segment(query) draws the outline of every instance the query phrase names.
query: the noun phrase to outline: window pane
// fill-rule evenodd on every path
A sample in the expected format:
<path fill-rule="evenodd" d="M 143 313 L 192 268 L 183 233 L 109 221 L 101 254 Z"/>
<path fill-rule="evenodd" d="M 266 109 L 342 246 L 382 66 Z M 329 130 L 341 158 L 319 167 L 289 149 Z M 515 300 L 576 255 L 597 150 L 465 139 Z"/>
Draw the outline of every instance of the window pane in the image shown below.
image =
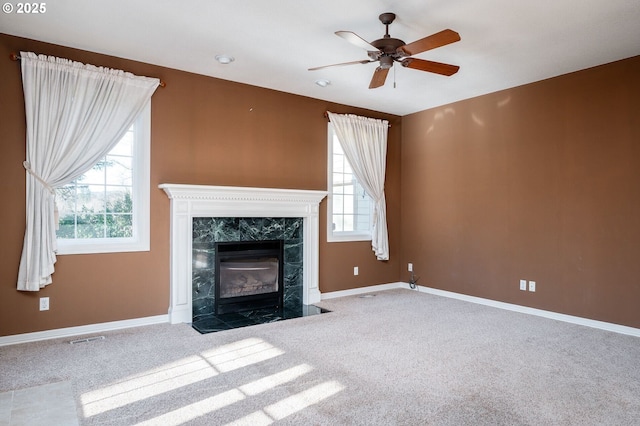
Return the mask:
<path fill-rule="evenodd" d="M 351 215 L 344 215 L 343 230 L 346 231 L 354 231 L 354 217 Z"/>
<path fill-rule="evenodd" d="M 334 213 L 333 218 L 333 231 L 336 232 L 340 232 L 344 231 L 343 220 L 343 216 L 341 215 L 335 215 Z"/>
<path fill-rule="evenodd" d="M 123 185 L 132 186 L 132 157 L 123 157 L 107 155 L 106 180 L 106 185 Z"/>
<path fill-rule="evenodd" d="M 328 180 L 330 188 L 329 204 L 331 209 L 328 216 L 331 220 L 327 227 L 329 241 L 343 241 L 367 239 L 371 231 L 371 212 L 372 206 L 370 198 L 363 190 L 359 184 L 336 136 L 330 123 L 328 143 L 330 150 L 329 155 L 330 163 Z M 353 234 L 357 231 L 357 235 Z"/>
<path fill-rule="evenodd" d="M 78 215 L 77 222 L 77 238 L 104 238 L 105 234 L 104 230 L 105 228 L 105 216 L 101 214 L 82 214 Z"/>
<path fill-rule="evenodd" d="M 355 211 L 352 200 L 346 200 L 346 201 L 344 204 L 342 213 L 346 215 L 350 215 L 352 216 L 355 212 Z"/>
<path fill-rule="evenodd" d="M 76 196 L 76 188 L 75 184 L 70 184 L 56 190 L 56 204 L 58 208 L 60 218 L 64 216 L 69 215 L 74 216 L 75 212 Z"/>
<path fill-rule="evenodd" d="M 56 232 L 57 238 L 75 238 L 75 215 L 71 214 L 65 215 L 60 215 L 59 228 Z"/>
<path fill-rule="evenodd" d="M 76 210 L 78 214 L 85 213 L 100 213 L 105 211 L 105 201 L 104 186 L 92 185 L 77 185 L 77 199 Z"/>
<path fill-rule="evenodd" d="M 105 184 L 105 169 L 106 163 L 103 159 L 96 164 L 93 168 L 77 179 L 77 183 L 88 184 Z"/>
<path fill-rule="evenodd" d="M 357 209 L 359 213 L 362 212 L 367 211 L 370 209 L 370 205 L 371 205 L 369 197 L 367 197 L 357 196 Z"/>
<path fill-rule="evenodd" d="M 350 164 L 346 158 L 345 156 L 344 160 L 343 171 L 346 175 L 347 174 L 351 175 L 352 173 L 353 172 Z"/>
<path fill-rule="evenodd" d="M 58 238 L 67 239 L 77 239 L 103 238 L 110 232 L 106 227 L 115 220 L 110 222 L 104 214 L 107 210 L 126 213 L 130 216 L 132 212 L 131 191 L 130 187 L 105 187 L 105 175 L 109 176 L 110 180 L 120 184 L 126 184 L 131 185 L 131 169 L 132 161 L 130 157 L 107 156 L 104 160 L 99 162 L 89 171 L 72 183 L 57 190 L 57 202 L 59 213 L 59 228 L 56 233 Z M 131 217 L 124 218 L 124 225 L 118 227 L 127 230 L 115 232 L 120 236 L 131 235 Z M 132 152 L 132 140 L 129 136 L 129 140 L 117 145 L 120 152 Z"/>
<path fill-rule="evenodd" d="M 335 154 L 332 156 L 333 160 L 333 165 L 332 163 L 334 173 L 342 173 L 344 170 L 344 156 L 342 155 Z"/>
<path fill-rule="evenodd" d="M 90 170 L 65 187 L 56 190 L 57 201 L 59 212 L 59 229 L 56 233 L 58 240 L 58 254 L 104 253 L 130 251 L 149 251 L 149 165 L 150 143 L 150 102 L 145 107 L 134 123 L 107 155 L 103 158 Z"/>
<path fill-rule="evenodd" d="M 357 215 L 356 218 L 356 229 L 359 230 L 368 230 L 370 227 L 370 217 L 367 213 L 367 215 Z"/>
<path fill-rule="evenodd" d="M 132 127 L 110 153 L 90 170 L 70 184 L 57 190 L 57 201 L 59 212 L 59 229 L 56 233 L 58 238 L 67 239 L 84 239 L 114 237 L 132 237 L 132 175 L 134 133 Z M 125 213 L 125 215 L 106 215 L 105 212 L 116 213 Z"/>
<path fill-rule="evenodd" d="M 351 179 L 347 180 L 345 179 L 348 184 L 345 184 L 343 187 L 343 191 L 345 195 L 349 195 L 353 197 L 355 188 L 354 189 L 353 180 Z"/>
<path fill-rule="evenodd" d="M 106 211 L 112 213 L 133 213 L 133 208 L 130 188 L 124 187 L 115 187 L 107 186 L 106 189 L 107 192 Z"/>
<path fill-rule="evenodd" d="M 132 237 L 133 233 L 132 220 L 132 214 L 113 214 L 107 216 L 107 237 L 112 238 L 119 238 Z"/>
<path fill-rule="evenodd" d="M 334 134 L 332 139 L 333 143 L 332 149 L 334 154 L 338 154 L 343 155 L 344 153 L 341 145 L 337 136 Z"/>
<path fill-rule="evenodd" d="M 344 207 L 343 196 L 341 195 L 335 195 L 334 193 L 333 200 L 333 213 L 336 214 L 342 214 L 344 211 Z"/>

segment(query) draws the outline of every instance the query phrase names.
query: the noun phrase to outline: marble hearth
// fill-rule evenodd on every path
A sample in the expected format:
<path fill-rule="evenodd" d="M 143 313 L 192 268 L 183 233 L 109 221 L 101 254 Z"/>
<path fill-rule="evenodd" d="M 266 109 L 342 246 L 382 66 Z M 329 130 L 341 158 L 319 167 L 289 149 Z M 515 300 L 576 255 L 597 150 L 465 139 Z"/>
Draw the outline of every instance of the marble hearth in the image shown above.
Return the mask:
<path fill-rule="evenodd" d="M 327 194 L 323 191 L 170 184 L 159 185 L 171 200 L 171 266 L 169 319 L 171 323 L 191 323 L 196 316 L 209 314 L 212 292 L 209 284 L 213 272 L 209 268 L 213 245 L 218 241 L 245 241 L 265 239 L 283 239 L 285 244 L 285 297 L 290 302 L 299 300 L 306 306 L 320 301 L 318 281 L 319 233 L 319 203 Z"/>

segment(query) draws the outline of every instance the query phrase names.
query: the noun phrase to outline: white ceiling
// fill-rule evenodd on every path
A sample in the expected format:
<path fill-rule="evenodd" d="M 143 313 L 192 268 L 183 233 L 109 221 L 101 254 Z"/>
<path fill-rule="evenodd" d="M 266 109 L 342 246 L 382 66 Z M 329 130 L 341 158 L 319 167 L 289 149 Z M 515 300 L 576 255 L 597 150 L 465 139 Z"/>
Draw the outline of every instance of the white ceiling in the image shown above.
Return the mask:
<path fill-rule="evenodd" d="M 402 115 L 606 63 L 640 54 L 640 1 L 636 0 L 394 0 L 90 0 L 48 0 L 45 14 L 0 13 L 0 32 L 192 72 L 219 78 L 393 114 Z M 390 35 L 408 43 L 447 28 L 458 31 L 462 41 L 415 55 L 419 58 L 459 65 L 461 70 L 450 78 L 395 65 L 389 73 L 385 87 L 367 89 L 376 64 L 355 65 L 308 71 L 310 67 L 367 59 L 366 51 L 333 34 L 339 30 L 352 31 L 370 42 L 384 36 L 384 27 L 377 18 L 382 12 L 395 12 L 398 18 L 390 27 Z M 236 61 L 222 66 L 213 59 L 219 54 L 233 55 Z M 321 77 L 332 82 L 323 89 L 313 83 Z"/>

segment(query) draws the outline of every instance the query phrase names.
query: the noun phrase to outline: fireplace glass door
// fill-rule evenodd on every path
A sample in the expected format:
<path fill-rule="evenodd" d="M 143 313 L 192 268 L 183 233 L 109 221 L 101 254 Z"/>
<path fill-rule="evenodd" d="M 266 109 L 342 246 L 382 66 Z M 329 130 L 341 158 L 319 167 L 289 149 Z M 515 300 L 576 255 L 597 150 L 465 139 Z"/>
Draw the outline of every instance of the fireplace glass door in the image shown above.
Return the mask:
<path fill-rule="evenodd" d="M 283 241 L 265 241 L 220 243 L 216 244 L 215 314 L 219 314 L 267 308 L 281 308 L 283 301 Z"/>

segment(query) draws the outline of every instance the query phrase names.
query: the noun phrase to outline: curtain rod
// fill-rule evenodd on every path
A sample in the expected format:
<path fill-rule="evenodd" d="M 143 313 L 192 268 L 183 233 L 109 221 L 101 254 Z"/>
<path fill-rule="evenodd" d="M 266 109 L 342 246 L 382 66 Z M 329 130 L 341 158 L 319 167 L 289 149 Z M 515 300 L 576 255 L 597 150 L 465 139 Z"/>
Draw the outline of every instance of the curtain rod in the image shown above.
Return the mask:
<path fill-rule="evenodd" d="M 21 58 L 18 54 L 14 53 L 9 54 L 9 58 L 13 61 L 17 61 L 21 60 Z M 166 84 L 164 81 L 160 80 L 159 86 L 164 88 L 165 86 L 166 88 Z"/>
<path fill-rule="evenodd" d="M 326 119 L 329 120 L 329 118 L 328 111 L 325 111 L 324 114 L 323 114 Z M 388 127 L 390 128 L 393 126 L 390 124 L 388 124 Z"/>

